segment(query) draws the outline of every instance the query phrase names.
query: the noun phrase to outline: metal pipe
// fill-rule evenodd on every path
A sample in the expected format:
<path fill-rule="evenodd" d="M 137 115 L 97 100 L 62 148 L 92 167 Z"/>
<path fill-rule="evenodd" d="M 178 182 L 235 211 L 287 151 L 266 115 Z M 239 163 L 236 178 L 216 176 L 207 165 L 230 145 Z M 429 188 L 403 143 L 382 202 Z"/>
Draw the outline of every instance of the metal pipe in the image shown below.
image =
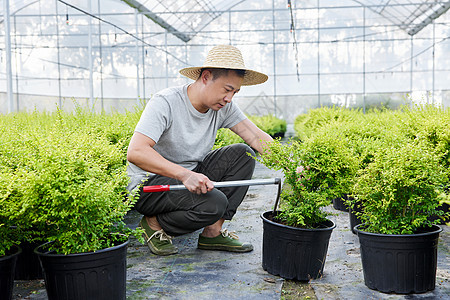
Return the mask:
<path fill-rule="evenodd" d="M 317 78 L 318 98 L 318 107 L 322 106 L 321 105 L 321 97 L 320 78 L 320 2 L 321 1 L 317 0 Z"/>
<path fill-rule="evenodd" d="M 273 91 L 274 111 L 274 115 L 277 116 L 277 108 L 276 104 L 277 92 L 277 87 L 276 82 L 277 84 L 276 67 L 276 52 L 275 33 L 275 12 L 274 14 L 275 6 L 275 0 L 273 0 L 272 3 L 272 21 L 273 29 L 272 34 L 273 54 Z"/>
<path fill-rule="evenodd" d="M 60 54 L 59 34 L 59 23 L 58 16 L 59 18 L 58 5 L 58 0 L 55 0 L 56 20 L 56 30 L 57 50 L 57 56 L 58 76 L 58 101 L 59 109 L 62 109 L 62 104 L 61 85 L 61 73 Z"/>
<path fill-rule="evenodd" d="M 93 92 L 94 88 L 93 85 L 93 67 L 92 46 L 92 21 L 90 16 L 88 16 L 88 47 L 89 67 L 89 101 L 91 110 L 94 111 L 94 101 Z M 88 11 L 90 15 L 92 13 L 91 4 L 91 0 L 87 0 L 88 4 Z"/>
<path fill-rule="evenodd" d="M 137 84 L 136 89 L 136 105 L 139 105 L 140 89 L 140 85 L 139 66 L 139 42 L 136 38 L 135 45 L 135 55 L 136 65 L 136 80 Z M 136 35 L 137 37 L 139 33 L 138 28 L 138 10 L 136 9 L 134 10 L 135 22 Z"/>
<path fill-rule="evenodd" d="M 363 111 L 364 115 L 366 111 L 366 9 L 367 8 L 363 7 Z"/>
<path fill-rule="evenodd" d="M 436 100 L 435 95 L 435 23 L 433 19 L 433 41 L 432 60 L 432 104 L 434 104 Z"/>
<path fill-rule="evenodd" d="M 3 8 L 5 24 L 5 37 L 6 67 L 7 87 L 6 85 L 7 99 L 9 104 L 8 107 L 8 113 L 12 113 L 14 110 L 13 92 L 12 81 L 11 52 L 11 44 L 10 33 L 11 29 L 10 24 L 10 19 L 9 0 L 3 0 Z"/>
<path fill-rule="evenodd" d="M 411 34 L 410 41 L 410 46 L 411 44 L 410 51 L 411 51 L 410 54 L 410 93 L 411 107 L 415 106 L 414 105 L 412 97 L 413 81 L 413 45 L 413 37 Z"/>
<path fill-rule="evenodd" d="M 101 105 L 101 110 L 103 113 L 104 109 L 104 99 L 103 80 L 103 58 L 102 51 L 103 53 L 102 44 L 102 28 L 101 26 L 102 22 L 98 22 L 98 27 L 99 35 L 98 33 L 99 45 L 99 55 L 100 61 L 99 65 L 100 69 L 100 85 Z M 100 0 L 98 0 L 98 16 L 101 17 L 101 13 Z"/>

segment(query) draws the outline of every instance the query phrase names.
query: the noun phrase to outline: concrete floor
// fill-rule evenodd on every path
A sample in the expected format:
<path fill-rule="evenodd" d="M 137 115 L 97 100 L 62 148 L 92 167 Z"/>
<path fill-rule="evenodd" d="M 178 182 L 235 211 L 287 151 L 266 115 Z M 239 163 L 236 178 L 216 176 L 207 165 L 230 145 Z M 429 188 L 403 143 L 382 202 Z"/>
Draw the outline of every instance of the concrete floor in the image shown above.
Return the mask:
<path fill-rule="evenodd" d="M 280 299 L 283 282 L 282 278 L 269 274 L 263 270 L 261 264 L 262 228 L 261 213 L 273 209 L 277 191 L 277 185 L 252 186 L 233 220 L 224 224 L 228 229 L 237 233 L 241 240 L 251 242 L 254 246 L 254 251 L 242 254 L 213 251 L 204 251 L 196 248 L 198 232 L 175 238 L 173 243 L 181 249 L 179 254 L 166 257 L 159 257 L 151 254 L 146 245 L 141 245 L 135 239 L 130 242 L 127 259 L 127 299 Z M 337 225 L 331 236 L 323 277 L 310 282 L 317 299 L 450 299 L 450 229 L 445 225 L 439 239 L 437 277 L 435 290 L 424 294 L 408 295 L 384 294 L 367 288 L 364 283 L 360 258 L 358 238 L 350 230 L 348 213 L 335 210 L 331 206 L 326 208 L 335 214 L 330 217 Z M 43 280 L 16 281 L 13 299 L 47 299 Z M 281 173 L 270 170 L 257 163 L 254 179 L 281 177 Z M 130 227 L 136 226 L 141 216 L 132 210 L 125 220 Z"/>

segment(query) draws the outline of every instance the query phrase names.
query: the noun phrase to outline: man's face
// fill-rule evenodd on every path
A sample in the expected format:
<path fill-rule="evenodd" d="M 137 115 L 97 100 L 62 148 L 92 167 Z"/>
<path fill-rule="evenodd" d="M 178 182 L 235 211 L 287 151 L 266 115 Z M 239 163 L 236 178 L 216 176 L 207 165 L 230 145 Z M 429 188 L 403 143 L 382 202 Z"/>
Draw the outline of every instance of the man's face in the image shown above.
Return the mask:
<path fill-rule="evenodd" d="M 227 75 L 220 76 L 214 79 L 212 75 L 208 70 L 204 72 L 208 72 L 207 77 L 205 84 L 205 96 L 203 106 L 213 110 L 217 111 L 224 107 L 226 104 L 231 102 L 233 97 L 240 89 L 241 85 L 243 81 L 243 77 L 238 76 L 234 71 L 229 71 Z"/>

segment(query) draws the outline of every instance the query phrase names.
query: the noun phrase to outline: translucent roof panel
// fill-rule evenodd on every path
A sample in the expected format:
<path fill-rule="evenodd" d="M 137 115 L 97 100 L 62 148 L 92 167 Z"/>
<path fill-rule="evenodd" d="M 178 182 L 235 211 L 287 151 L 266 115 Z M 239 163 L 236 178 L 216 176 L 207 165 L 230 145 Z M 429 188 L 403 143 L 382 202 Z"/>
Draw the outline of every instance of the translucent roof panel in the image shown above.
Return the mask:
<path fill-rule="evenodd" d="M 274 113 L 286 116 L 290 123 L 297 114 L 317 105 L 340 103 L 347 105 L 370 105 L 370 101 L 383 97 L 383 103 L 397 103 L 408 95 L 450 105 L 450 92 L 448 81 L 450 74 L 450 15 L 447 9 L 450 1 L 402 0 L 302 0 L 185 0 L 9 0 L 9 43 L 6 38 L 3 5 L 0 5 L 0 113 L 4 112 L 11 102 L 4 106 L 5 91 L 14 91 L 16 110 L 53 107 L 56 102 L 61 107 L 69 109 L 73 106 L 72 98 L 82 101 L 90 100 L 99 109 L 117 108 L 126 109 L 164 88 L 191 82 L 179 73 L 180 69 L 191 66 L 201 66 L 209 49 L 218 44 L 233 44 L 241 50 L 247 67 L 269 75 L 268 81 L 261 85 L 245 87 L 234 99 L 251 114 L 254 106 L 261 101 L 264 108 L 272 107 Z"/>
<path fill-rule="evenodd" d="M 434 20 L 447 11 L 450 7 L 450 1 L 424 0 L 420 1 L 412 0 L 366 0 L 354 1 L 369 8 L 400 27 L 412 36 L 414 35 L 424 28 Z"/>
<path fill-rule="evenodd" d="M 186 1 L 164 0 L 123 0 L 123 1 L 143 14 L 185 42 L 189 41 L 199 32 L 215 19 L 219 17 L 224 12 L 245 0 L 202 0 Z"/>

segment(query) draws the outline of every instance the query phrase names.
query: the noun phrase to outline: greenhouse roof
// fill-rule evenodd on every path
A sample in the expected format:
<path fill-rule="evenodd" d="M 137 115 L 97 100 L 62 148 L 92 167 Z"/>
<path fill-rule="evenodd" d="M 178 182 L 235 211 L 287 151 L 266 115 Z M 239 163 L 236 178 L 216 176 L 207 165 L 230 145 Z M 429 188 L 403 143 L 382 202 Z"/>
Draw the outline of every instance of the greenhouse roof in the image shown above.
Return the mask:
<path fill-rule="evenodd" d="M 3 91 L 7 91 L 9 111 L 31 108 L 37 105 L 45 107 L 45 102 L 71 105 L 71 98 L 88 99 L 93 105 L 95 98 L 100 108 L 125 107 L 132 101 L 137 103 L 165 87 L 190 83 L 178 71 L 184 67 L 202 65 L 208 49 L 217 44 L 232 44 L 240 49 L 248 67 L 265 73 L 270 77 L 265 84 L 246 88 L 235 98 L 249 111 L 256 100 L 262 111 L 282 112 L 291 117 L 303 110 L 326 103 L 362 106 L 382 96 L 382 103 L 400 101 L 404 98 L 431 99 L 437 103 L 450 103 L 450 92 L 447 79 L 450 75 L 450 27 L 449 0 L 227 0 L 3 0 L 0 10 L 0 114 L 2 110 Z M 9 23 L 2 18 L 9 13 Z"/>
<path fill-rule="evenodd" d="M 223 13 L 244 1 L 245 0 L 199 0 L 189 1 L 161 0 L 122 0 L 146 15 L 149 18 L 185 42 L 188 42 L 193 36 L 204 28 L 212 21 Z M 354 0 L 357 4 L 367 7 L 407 32 L 410 36 L 414 35 L 444 13 L 450 8 L 450 1 L 424 0 L 383 0 L 379 1 L 369 0 Z M 292 0 L 288 0 L 289 5 Z"/>
<path fill-rule="evenodd" d="M 423 1 L 407 0 L 384 0 L 378 1 L 370 0 L 358 1 L 354 1 L 368 7 L 375 12 L 379 14 L 393 23 L 396 24 L 410 35 L 414 35 L 444 13 L 450 8 L 450 1 L 445 1 L 427 0 Z"/>
<path fill-rule="evenodd" d="M 157 24 L 183 41 L 187 43 L 199 32 L 200 32 L 215 19 L 224 13 L 231 10 L 236 6 L 246 0 L 194 0 L 186 1 L 164 0 L 121 0 L 117 2 L 123 2 L 134 8 Z M 387 20 L 413 36 L 445 12 L 450 8 L 450 1 L 426 0 L 355 0 L 346 2 L 324 1 L 306 1 L 302 3 L 296 3 L 298 10 L 304 5 L 310 8 L 320 4 L 322 9 L 331 5 L 334 7 L 341 5 L 348 7 L 353 3 L 358 6 L 366 7 L 380 15 Z M 15 15 L 25 11 L 27 7 L 41 0 L 17 0 L 15 1 L 10 1 L 10 14 Z M 57 1 L 66 4 L 72 4 L 70 0 L 65 1 L 59 0 Z M 0 23 L 3 23 L 3 7 L 1 7 L 2 14 L 0 18 Z M 288 6 L 290 2 L 293 0 L 287 0 Z"/>
<path fill-rule="evenodd" d="M 244 1 L 244 0 L 211 1 L 207 0 L 184 1 L 166 0 L 122 0 L 167 30 L 185 42 L 189 42 L 195 34 L 199 32 L 211 22 L 222 14 L 223 12 Z"/>

